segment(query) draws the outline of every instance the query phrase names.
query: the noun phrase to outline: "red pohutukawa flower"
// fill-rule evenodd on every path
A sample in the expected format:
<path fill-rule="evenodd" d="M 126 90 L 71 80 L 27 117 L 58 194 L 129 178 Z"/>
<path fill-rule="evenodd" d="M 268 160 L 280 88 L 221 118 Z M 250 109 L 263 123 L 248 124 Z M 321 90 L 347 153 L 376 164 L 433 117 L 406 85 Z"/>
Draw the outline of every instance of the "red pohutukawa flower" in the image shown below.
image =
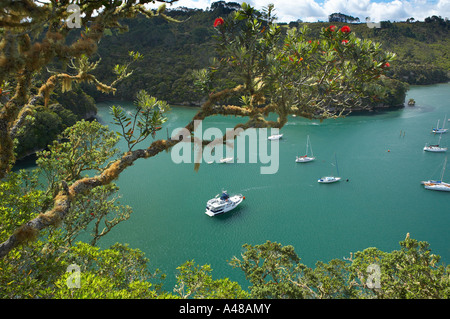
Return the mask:
<path fill-rule="evenodd" d="M 329 30 L 333 32 L 335 31 L 336 27 L 337 26 L 332 25 L 330 27 L 329 25 Z"/>
<path fill-rule="evenodd" d="M 382 65 L 383 68 L 390 67 L 390 66 L 389 62 L 387 62 Z"/>
<path fill-rule="evenodd" d="M 349 26 L 344 26 L 341 28 L 341 32 L 345 33 L 349 33 L 351 30 Z"/>
<path fill-rule="evenodd" d="M 214 22 L 214 27 L 216 27 L 220 25 L 223 25 L 224 23 L 224 19 L 222 18 L 216 18 Z"/>
<path fill-rule="evenodd" d="M 346 45 L 349 41 L 345 39 L 344 40 L 343 39 L 341 43 L 345 45 L 345 43 Z"/>

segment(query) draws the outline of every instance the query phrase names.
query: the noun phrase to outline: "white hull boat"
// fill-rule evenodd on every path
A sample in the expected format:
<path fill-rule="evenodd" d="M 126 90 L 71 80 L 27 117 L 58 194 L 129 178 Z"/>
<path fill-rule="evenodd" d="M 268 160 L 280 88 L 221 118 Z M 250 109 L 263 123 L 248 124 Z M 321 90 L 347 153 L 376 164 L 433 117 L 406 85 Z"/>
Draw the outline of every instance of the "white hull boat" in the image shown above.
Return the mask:
<path fill-rule="evenodd" d="M 310 162 L 315 160 L 315 158 L 313 155 L 313 153 L 311 145 L 309 138 L 309 134 L 307 137 L 306 151 L 306 155 L 302 156 L 297 156 L 296 158 L 296 162 L 299 163 L 303 163 Z M 311 156 L 308 156 L 308 150 L 311 149 Z"/>
<path fill-rule="evenodd" d="M 448 129 L 439 128 L 435 128 L 431 131 L 436 134 L 440 134 L 448 132 Z"/>
<path fill-rule="evenodd" d="M 278 134 L 276 135 L 272 135 L 267 138 L 270 140 L 278 140 L 282 138 L 283 134 Z"/>
<path fill-rule="evenodd" d="M 450 191 L 450 183 L 447 183 L 442 181 L 444 176 L 447 160 L 447 156 L 444 161 L 444 163 L 441 175 L 441 179 L 438 181 L 433 180 L 423 181 L 420 183 L 424 185 L 425 189 L 431 190 L 444 191 Z"/>
<path fill-rule="evenodd" d="M 448 129 L 444 128 L 445 126 L 446 119 L 444 117 L 444 124 L 442 128 L 439 128 L 439 119 L 436 127 L 432 129 L 432 133 L 439 134 L 445 133 L 448 132 Z"/>
<path fill-rule="evenodd" d="M 209 200 L 206 205 L 206 209 L 205 213 L 209 216 L 213 217 L 214 216 L 222 214 L 230 211 L 237 207 L 246 197 L 241 194 L 237 194 L 230 197 L 227 192 L 223 191 L 221 195 L 216 195 L 215 198 Z"/>
<path fill-rule="evenodd" d="M 432 183 L 425 183 L 424 187 L 427 189 L 431 190 L 444 191 L 449 191 L 450 193 L 450 185 L 449 183 L 445 183 L 441 182 L 442 183 L 436 183 L 438 184 Z"/>
<path fill-rule="evenodd" d="M 341 180 L 341 177 L 330 176 L 326 176 L 319 179 L 318 180 L 319 183 L 324 183 L 324 184 L 337 182 Z M 337 174 L 338 176 L 339 174 L 339 172 L 337 162 L 337 158 L 335 153 L 335 163 Z"/>
<path fill-rule="evenodd" d="M 440 142 L 442 137 L 442 133 L 439 137 L 439 141 L 438 144 L 432 145 L 425 144 L 424 151 L 433 152 L 446 152 L 447 150 L 447 148 L 446 147 L 442 147 L 440 146 Z"/>
<path fill-rule="evenodd" d="M 431 152 L 446 152 L 447 150 L 447 148 L 441 147 L 438 145 L 427 145 L 424 147 L 424 151 Z"/>
<path fill-rule="evenodd" d="M 337 182 L 341 180 L 341 177 L 327 176 L 325 177 L 323 177 L 318 180 L 319 183 L 330 183 Z"/>
<path fill-rule="evenodd" d="M 305 155 L 306 156 L 297 157 L 296 160 L 297 163 L 303 163 L 310 162 L 315 160 L 315 157 L 309 157 Z"/>

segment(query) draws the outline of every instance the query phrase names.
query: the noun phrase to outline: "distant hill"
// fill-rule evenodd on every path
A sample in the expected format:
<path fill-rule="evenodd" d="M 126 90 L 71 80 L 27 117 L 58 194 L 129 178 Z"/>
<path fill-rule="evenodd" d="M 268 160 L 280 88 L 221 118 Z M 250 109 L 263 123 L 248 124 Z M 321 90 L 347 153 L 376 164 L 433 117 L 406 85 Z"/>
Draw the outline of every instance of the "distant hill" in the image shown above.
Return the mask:
<path fill-rule="evenodd" d="M 215 54 L 213 38 L 214 31 L 212 25 L 215 18 L 219 16 L 225 16 L 237 8 L 240 4 L 220 1 L 213 4 L 210 10 L 205 10 L 184 8 L 168 11 L 168 15 L 185 22 L 179 23 L 171 23 L 159 18 L 149 19 L 141 18 L 123 21 L 129 28 L 129 32 L 122 34 L 114 34 L 103 38 L 99 48 L 99 53 L 103 60 L 96 73 L 99 78 L 107 82 L 112 78 L 112 66 L 122 59 L 126 59 L 128 50 L 138 51 L 144 55 L 144 59 L 139 63 L 133 75 L 120 84 L 114 98 L 127 100 L 134 99 L 134 94 L 141 89 L 146 89 L 153 95 L 174 104 L 198 104 L 204 97 L 199 93 L 193 91 L 191 71 L 208 66 L 210 60 Z M 385 50 L 397 53 L 398 59 L 392 65 L 387 76 L 409 84 L 431 84 L 449 81 L 450 65 L 450 22 L 433 16 L 424 22 L 413 22 L 413 18 L 406 22 L 381 22 L 381 28 L 370 28 L 364 23 L 347 23 L 358 37 L 370 39 L 377 42 L 381 42 Z M 317 36 L 321 28 L 333 24 L 339 26 L 346 24 L 341 22 L 327 22 L 307 23 L 291 22 L 282 26 L 291 27 L 307 24 L 310 29 L 312 38 Z M 85 91 L 97 100 L 113 98 L 99 93 L 91 88 L 85 87 Z"/>
<path fill-rule="evenodd" d="M 394 22 L 384 21 L 380 23 L 380 28 L 374 27 L 370 27 L 365 23 L 356 23 L 348 24 L 357 35 L 358 37 L 371 40 L 382 43 L 384 49 L 393 52 L 397 53 L 397 61 L 393 63 L 391 68 L 387 75 L 393 78 L 412 84 L 430 84 L 446 82 L 450 80 L 450 21 L 446 21 L 438 17 L 428 18 L 423 22 Z M 332 22 L 334 23 L 306 23 L 317 35 L 322 27 L 332 24 L 341 26 L 346 23 Z M 295 26 L 299 23 L 290 23 L 289 26 Z"/>

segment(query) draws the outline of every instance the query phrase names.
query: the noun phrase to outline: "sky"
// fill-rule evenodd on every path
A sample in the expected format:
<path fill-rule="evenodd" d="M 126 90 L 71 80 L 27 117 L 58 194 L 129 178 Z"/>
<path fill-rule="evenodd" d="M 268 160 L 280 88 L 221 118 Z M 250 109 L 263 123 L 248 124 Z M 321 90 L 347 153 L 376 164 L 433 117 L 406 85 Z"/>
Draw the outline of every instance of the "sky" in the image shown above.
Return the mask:
<path fill-rule="evenodd" d="M 368 16 L 371 22 L 388 21 L 404 21 L 411 17 L 416 20 L 423 21 L 427 17 L 434 15 L 444 18 L 450 18 L 450 0 L 249 0 L 245 1 L 239 0 L 224 0 L 227 2 L 247 2 L 257 9 L 261 9 L 271 3 L 275 6 L 275 13 L 278 18 L 277 22 L 287 22 L 296 21 L 300 19 L 305 22 L 328 21 L 328 16 L 332 13 L 338 12 L 360 18 L 361 23 L 365 21 Z M 179 6 L 191 8 L 208 9 L 212 3 L 218 0 L 179 0 L 167 8 L 174 8 Z"/>

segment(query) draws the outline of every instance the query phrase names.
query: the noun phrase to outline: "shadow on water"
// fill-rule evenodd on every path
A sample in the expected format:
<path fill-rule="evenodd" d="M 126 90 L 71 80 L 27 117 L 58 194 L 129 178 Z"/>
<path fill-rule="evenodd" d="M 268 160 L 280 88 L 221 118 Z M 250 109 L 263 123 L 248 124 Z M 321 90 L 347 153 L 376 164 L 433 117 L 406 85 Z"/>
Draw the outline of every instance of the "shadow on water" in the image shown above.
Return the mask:
<path fill-rule="evenodd" d="M 36 168 L 36 162 L 37 158 L 36 154 L 33 153 L 33 154 L 27 156 L 19 160 L 17 160 L 13 168 L 12 167 L 12 171 L 16 172 L 23 169 L 27 170 L 30 169 L 30 170 Z"/>

